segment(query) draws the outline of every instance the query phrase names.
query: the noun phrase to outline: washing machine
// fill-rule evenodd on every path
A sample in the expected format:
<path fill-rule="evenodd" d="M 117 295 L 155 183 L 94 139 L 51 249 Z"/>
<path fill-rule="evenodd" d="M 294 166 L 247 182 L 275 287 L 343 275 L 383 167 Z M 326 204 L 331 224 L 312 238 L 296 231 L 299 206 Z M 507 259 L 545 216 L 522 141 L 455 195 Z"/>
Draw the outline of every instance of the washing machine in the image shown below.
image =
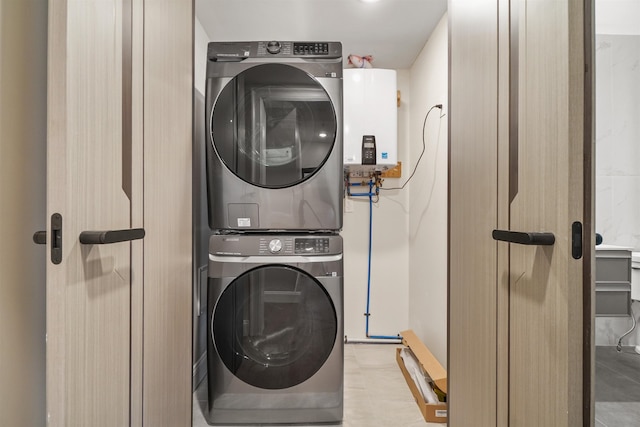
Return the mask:
<path fill-rule="evenodd" d="M 343 413 L 343 270 L 342 238 L 338 235 L 302 234 L 294 235 L 262 234 L 212 235 L 209 243 L 208 297 L 208 314 L 209 334 L 207 354 L 208 372 L 208 402 L 204 416 L 211 425 L 256 424 L 304 424 L 341 422 Z"/>
<path fill-rule="evenodd" d="M 208 178 L 209 224 L 211 229 L 224 232 L 302 230 L 336 231 L 342 228 L 343 173 L 342 90 L 342 55 L 340 42 L 318 42 L 258 41 L 254 42 L 211 42 L 208 46 L 206 89 L 207 172 Z"/>

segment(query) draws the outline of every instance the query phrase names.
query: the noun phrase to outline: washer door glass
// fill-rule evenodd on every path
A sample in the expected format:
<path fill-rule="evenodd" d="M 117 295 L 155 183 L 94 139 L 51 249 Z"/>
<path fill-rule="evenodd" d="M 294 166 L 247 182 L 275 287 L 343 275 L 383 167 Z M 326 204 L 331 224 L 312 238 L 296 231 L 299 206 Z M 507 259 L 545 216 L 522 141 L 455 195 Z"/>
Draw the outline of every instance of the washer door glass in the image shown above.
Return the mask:
<path fill-rule="evenodd" d="M 220 93 L 213 107 L 210 126 L 213 145 L 225 165 L 239 177 L 249 183 L 266 188 L 280 188 L 295 185 L 310 177 L 320 169 L 330 154 L 336 138 L 337 122 L 333 105 L 326 91 L 314 77 L 299 69 L 285 64 L 262 64 L 243 71 L 227 83 Z"/>
<path fill-rule="evenodd" d="M 215 306 L 211 329 L 217 351 L 224 364 L 236 377 L 249 384 L 264 389 L 285 389 L 304 382 L 315 374 L 329 357 L 335 343 L 338 325 L 335 308 L 325 289 L 316 279 L 299 269 L 282 265 L 269 265 L 256 268 L 238 277 L 224 290 Z"/>

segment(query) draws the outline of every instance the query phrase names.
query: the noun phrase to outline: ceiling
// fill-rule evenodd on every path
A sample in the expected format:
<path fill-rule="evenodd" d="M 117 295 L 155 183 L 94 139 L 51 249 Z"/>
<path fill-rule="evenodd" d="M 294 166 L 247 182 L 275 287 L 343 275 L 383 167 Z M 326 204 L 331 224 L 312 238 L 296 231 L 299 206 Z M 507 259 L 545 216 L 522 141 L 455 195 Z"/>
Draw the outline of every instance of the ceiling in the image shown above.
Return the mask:
<path fill-rule="evenodd" d="M 374 3 L 366 3 L 360 0 L 196 0 L 196 16 L 212 41 L 342 41 L 344 62 L 349 54 L 374 56 L 372 65 L 377 68 L 408 69 L 413 63 L 446 10 L 448 0 L 380 0 Z"/>

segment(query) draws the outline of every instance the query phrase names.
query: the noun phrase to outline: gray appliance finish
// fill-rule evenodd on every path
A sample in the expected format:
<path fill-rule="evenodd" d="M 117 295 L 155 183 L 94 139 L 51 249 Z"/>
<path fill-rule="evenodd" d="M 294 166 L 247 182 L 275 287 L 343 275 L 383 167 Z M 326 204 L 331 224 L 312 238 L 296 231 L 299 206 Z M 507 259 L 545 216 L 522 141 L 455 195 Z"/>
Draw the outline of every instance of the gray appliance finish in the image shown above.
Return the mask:
<path fill-rule="evenodd" d="M 193 162 L 192 199 L 192 243 L 193 247 L 192 251 L 193 263 L 192 261 L 193 309 L 193 388 L 194 392 L 206 375 L 206 344 L 207 340 L 206 305 L 208 246 L 210 231 L 207 218 L 206 177 L 205 154 L 205 130 L 204 121 L 205 97 L 195 88 L 193 94 L 194 121 L 193 134 L 193 149 L 192 158 Z"/>
<path fill-rule="evenodd" d="M 209 226 L 218 232 L 339 231 L 342 227 L 343 181 L 342 55 L 340 42 L 211 42 L 208 46 L 206 86 L 206 114 L 208 195 L 209 205 Z"/>
<path fill-rule="evenodd" d="M 308 235 L 240 234 L 240 235 L 211 235 L 209 247 L 208 310 L 209 337 L 207 354 L 208 364 L 208 403 L 203 412 L 208 422 L 215 425 L 246 424 L 300 424 L 341 422 L 343 413 L 343 280 L 342 238 L 338 235 Z"/>
<path fill-rule="evenodd" d="M 633 316 L 631 308 L 632 300 L 631 298 L 632 248 L 628 248 L 608 245 L 596 245 L 595 268 L 595 293 L 596 297 L 595 306 L 595 312 L 597 317 L 612 317 Z"/>

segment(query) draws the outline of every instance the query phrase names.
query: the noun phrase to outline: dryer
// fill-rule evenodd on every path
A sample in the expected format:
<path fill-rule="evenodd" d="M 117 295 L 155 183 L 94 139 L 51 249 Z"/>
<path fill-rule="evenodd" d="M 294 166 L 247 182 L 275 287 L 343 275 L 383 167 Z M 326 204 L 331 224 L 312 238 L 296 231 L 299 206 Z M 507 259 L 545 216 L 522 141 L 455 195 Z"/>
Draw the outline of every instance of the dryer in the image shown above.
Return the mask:
<path fill-rule="evenodd" d="M 208 46 L 206 93 L 207 172 L 208 178 L 209 222 L 211 229 L 223 232 L 254 231 L 338 231 L 342 226 L 343 174 L 342 69 L 342 51 L 340 42 L 271 42 L 211 42 Z"/>
<path fill-rule="evenodd" d="M 204 415 L 210 424 L 300 424 L 341 422 L 343 412 L 343 275 L 342 238 L 338 235 L 275 235 L 274 234 L 211 235 L 209 250 L 208 309 L 209 336 L 207 356 L 208 366 L 208 404 Z"/>

